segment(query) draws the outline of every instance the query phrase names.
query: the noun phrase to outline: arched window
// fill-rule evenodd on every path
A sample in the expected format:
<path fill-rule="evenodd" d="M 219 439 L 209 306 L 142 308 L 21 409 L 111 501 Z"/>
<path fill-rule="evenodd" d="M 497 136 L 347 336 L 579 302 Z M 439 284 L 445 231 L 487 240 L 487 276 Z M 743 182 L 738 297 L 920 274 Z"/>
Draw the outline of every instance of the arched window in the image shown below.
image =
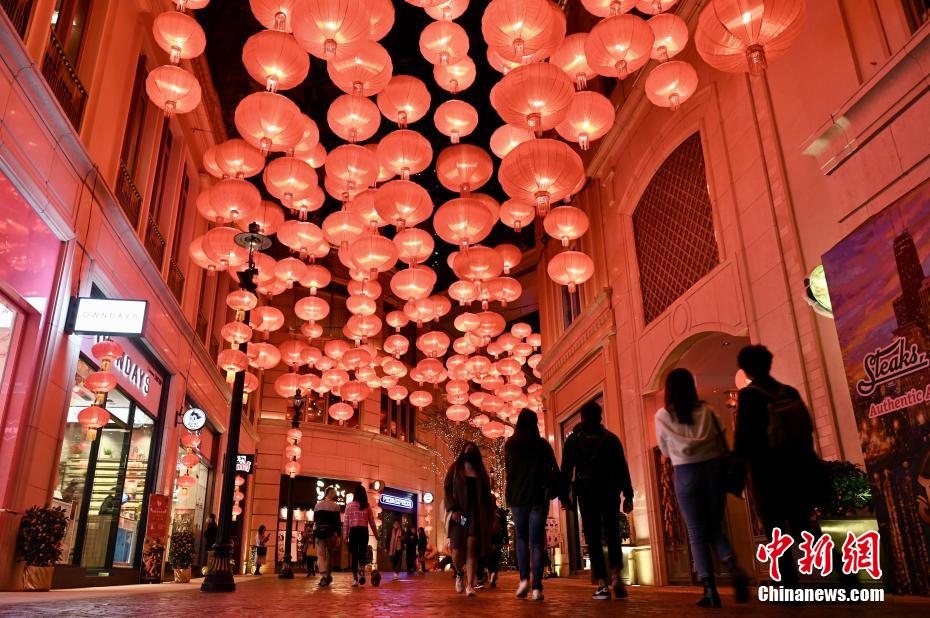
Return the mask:
<path fill-rule="evenodd" d="M 719 256 L 713 223 L 713 214 L 708 192 L 700 133 L 695 133 L 684 141 L 664 162 L 646 188 L 633 214 L 633 228 L 640 275 L 640 284 L 645 322 L 650 323 L 683 294 L 719 263 Z"/>

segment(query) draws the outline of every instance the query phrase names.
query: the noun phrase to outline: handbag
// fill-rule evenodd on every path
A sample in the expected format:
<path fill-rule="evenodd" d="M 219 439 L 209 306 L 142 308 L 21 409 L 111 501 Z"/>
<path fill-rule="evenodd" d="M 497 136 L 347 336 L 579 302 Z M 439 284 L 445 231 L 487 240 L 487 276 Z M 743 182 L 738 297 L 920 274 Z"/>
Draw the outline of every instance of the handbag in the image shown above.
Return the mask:
<path fill-rule="evenodd" d="M 724 468 L 722 481 L 725 491 L 739 498 L 742 498 L 746 482 L 746 476 L 744 464 L 742 460 L 736 452 L 731 450 L 726 441 L 722 430 L 713 411 L 707 410 L 711 415 L 713 423 L 716 429 L 717 437 L 721 445 L 723 452 Z"/>

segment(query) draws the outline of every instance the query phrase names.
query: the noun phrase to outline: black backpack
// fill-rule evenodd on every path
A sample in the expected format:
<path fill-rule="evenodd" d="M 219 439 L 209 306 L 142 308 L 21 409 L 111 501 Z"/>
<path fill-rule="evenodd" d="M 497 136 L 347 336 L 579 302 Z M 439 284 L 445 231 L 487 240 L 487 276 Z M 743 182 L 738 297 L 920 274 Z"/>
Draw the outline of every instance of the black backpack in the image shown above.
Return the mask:
<path fill-rule="evenodd" d="M 767 408 L 769 417 L 767 431 L 768 445 L 772 450 L 793 451 L 808 451 L 813 449 L 812 434 L 813 428 L 809 410 L 801 398 L 780 384 L 779 389 L 774 395 L 758 386 L 753 386 L 758 390 L 770 398 Z"/>

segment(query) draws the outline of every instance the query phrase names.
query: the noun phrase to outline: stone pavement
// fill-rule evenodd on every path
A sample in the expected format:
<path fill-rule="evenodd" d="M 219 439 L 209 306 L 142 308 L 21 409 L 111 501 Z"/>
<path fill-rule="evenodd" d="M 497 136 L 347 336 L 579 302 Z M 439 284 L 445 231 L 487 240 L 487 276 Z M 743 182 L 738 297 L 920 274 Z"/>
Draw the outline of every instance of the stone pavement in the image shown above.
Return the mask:
<path fill-rule="evenodd" d="M 620 616 L 643 618 L 651 616 L 740 616 L 748 618 L 780 617 L 848 617 L 852 618 L 930 615 L 930 600 L 898 598 L 872 604 L 817 605 L 787 608 L 753 601 L 740 607 L 726 594 L 723 599 L 725 606 L 722 610 L 697 609 L 693 604 L 700 592 L 694 588 L 633 587 L 627 600 L 595 601 L 590 598 L 592 590 L 586 579 L 566 578 L 546 580 L 544 602 L 514 599 L 516 578 L 512 573 L 504 574 L 498 588 L 480 591 L 476 598 L 467 598 L 454 592 L 452 580 L 448 574 L 433 573 L 384 582 L 377 589 L 369 585 L 353 590 L 348 574 L 337 573 L 332 587 L 319 589 L 315 578 L 308 579 L 298 573 L 296 580 L 279 580 L 273 576 L 237 578 L 240 583 L 236 593 L 206 594 L 199 592 L 199 582 L 186 585 L 171 584 L 54 591 L 50 593 L 0 593 L 0 616 L 67 616 L 84 617 L 177 616 L 201 618 L 217 616 L 346 616 L 354 618 L 374 616 L 440 616 L 447 618 L 463 614 L 471 618 Z"/>

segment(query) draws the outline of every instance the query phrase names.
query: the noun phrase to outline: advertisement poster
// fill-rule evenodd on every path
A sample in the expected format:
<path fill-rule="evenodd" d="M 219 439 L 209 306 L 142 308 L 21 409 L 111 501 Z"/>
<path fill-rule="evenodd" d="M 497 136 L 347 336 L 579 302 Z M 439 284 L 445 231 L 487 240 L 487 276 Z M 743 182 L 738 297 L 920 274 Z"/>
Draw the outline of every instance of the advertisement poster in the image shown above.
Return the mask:
<path fill-rule="evenodd" d="M 154 494 L 149 495 L 146 530 L 143 548 L 142 559 L 141 582 L 146 583 L 157 583 L 161 581 L 161 574 L 167 540 L 171 502 L 170 496 Z"/>
<path fill-rule="evenodd" d="M 883 544 L 884 574 L 887 589 L 898 594 L 930 595 L 930 183 L 924 184 L 864 223 L 825 255 L 823 262 L 867 470 L 875 493 L 874 502 Z"/>

